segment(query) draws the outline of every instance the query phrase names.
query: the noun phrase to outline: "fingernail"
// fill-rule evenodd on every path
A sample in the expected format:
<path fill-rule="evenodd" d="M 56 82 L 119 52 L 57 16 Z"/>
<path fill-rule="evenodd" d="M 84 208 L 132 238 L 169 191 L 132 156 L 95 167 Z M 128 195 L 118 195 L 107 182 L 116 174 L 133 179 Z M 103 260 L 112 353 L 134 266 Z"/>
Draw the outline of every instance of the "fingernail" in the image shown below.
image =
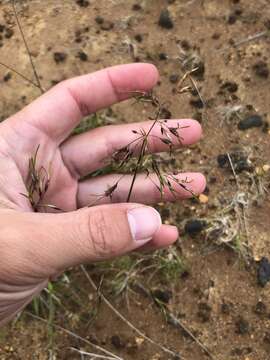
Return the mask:
<path fill-rule="evenodd" d="M 154 208 L 149 207 L 141 207 L 132 209 L 128 211 L 128 219 L 132 236 L 135 241 L 144 241 L 151 240 L 154 235 L 159 229 L 162 223 L 160 215 Z"/>

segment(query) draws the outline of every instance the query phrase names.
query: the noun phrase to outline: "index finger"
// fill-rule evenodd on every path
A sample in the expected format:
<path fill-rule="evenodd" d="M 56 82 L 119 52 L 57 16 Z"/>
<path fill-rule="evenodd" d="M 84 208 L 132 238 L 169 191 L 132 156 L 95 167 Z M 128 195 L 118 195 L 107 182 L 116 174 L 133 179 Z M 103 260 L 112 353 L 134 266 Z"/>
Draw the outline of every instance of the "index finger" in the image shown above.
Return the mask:
<path fill-rule="evenodd" d="M 57 85 L 18 113 L 9 120 L 16 123 L 16 126 L 20 126 L 21 121 L 26 122 L 35 127 L 51 138 L 60 143 L 66 138 L 77 125 L 82 117 L 118 102 L 129 98 L 134 91 L 148 91 L 155 85 L 159 77 L 156 67 L 150 64 L 142 63 L 135 63 L 116 66 L 108 68 L 86 75 L 81 76 L 67 80 Z"/>

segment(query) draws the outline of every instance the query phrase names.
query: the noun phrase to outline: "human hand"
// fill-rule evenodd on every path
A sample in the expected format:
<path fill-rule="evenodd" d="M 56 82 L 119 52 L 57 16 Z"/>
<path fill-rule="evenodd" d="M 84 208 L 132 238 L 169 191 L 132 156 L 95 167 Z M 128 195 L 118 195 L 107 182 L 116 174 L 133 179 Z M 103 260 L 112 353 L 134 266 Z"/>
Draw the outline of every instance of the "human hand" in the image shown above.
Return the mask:
<path fill-rule="evenodd" d="M 153 208 L 140 204 L 150 204 L 160 201 L 160 194 L 152 182 L 144 176 L 138 176 L 131 199 L 133 203 L 125 203 L 132 176 L 127 175 L 121 181 L 111 199 L 118 204 L 111 204 L 109 199 L 103 199 L 104 204 L 86 208 L 90 201 L 90 194 L 99 194 L 103 192 L 119 178 L 118 174 L 80 180 L 87 174 L 104 166 L 104 159 L 111 157 L 114 152 L 129 143 L 134 136 L 133 129 L 149 129 L 150 122 L 102 127 L 77 136 L 69 136 L 84 116 L 129 97 L 131 93 L 138 90 L 147 91 L 153 87 L 159 78 L 155 66 L 147 64 L 133 64 L 114 67 L 62 82 L 21 111 L 0 124 L 0 255 L 0 323 L 7 321 L 23 308 L 46 286 L 49 280 L 69 267 L 79 264 L 107 259 L 147 246 L 152 249 L 168 246 L 177 239 L 178 233 L 175 227 L 161 224 L 160 216 Z M 29 199 L 20 194 L 27 194 L 29 162 L 38 147 L 37 168 L 49 169 L 50 177 L 49 186 L 42 203 L 51 204 L 63 210 L 61 213 L 48 213 L 34 212 Z M 188 145 L 197 142 L 201 135 L 201 126 L 195 120 L 181 120 L 183 144 Z M 187 177 L 192 180 L 188 187 L 194 192 L 198 194 L 204 190 L 205 180 L 202 174 L 178 174 L 179 179 Z M 166 151 L 168 147 L 157 138 L 152 137 L 148 148 L 153 152 Z M 189 197 L 190 193 L 181 188 L 177 190 L 178 199 Z M 169 190 L 165 188 L 165 199 L 169 201 L 174 199 Z M 169 120 L 169 124 L 177 124 L 178 120 Z M 37 211 L 44 211 L 44 207 L 36 207 Z"/>

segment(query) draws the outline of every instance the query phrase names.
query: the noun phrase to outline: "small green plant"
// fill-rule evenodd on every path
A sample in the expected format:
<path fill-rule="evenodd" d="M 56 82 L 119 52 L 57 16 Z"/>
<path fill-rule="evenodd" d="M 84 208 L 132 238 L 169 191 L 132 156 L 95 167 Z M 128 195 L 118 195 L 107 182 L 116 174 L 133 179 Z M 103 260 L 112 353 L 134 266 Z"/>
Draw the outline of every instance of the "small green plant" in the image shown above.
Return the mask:
<path fill-rule="evenodd" d="M 179 255 L 174 248 L 169 249 L 171 250 L 163 250 L 158 252 L 153 256 L 156 267 L 161 276 L 165 278 L 168 281 L 177 281 L 183 273 L 187 270 L 187 266 L 184 259 L 180 256 Z"/>

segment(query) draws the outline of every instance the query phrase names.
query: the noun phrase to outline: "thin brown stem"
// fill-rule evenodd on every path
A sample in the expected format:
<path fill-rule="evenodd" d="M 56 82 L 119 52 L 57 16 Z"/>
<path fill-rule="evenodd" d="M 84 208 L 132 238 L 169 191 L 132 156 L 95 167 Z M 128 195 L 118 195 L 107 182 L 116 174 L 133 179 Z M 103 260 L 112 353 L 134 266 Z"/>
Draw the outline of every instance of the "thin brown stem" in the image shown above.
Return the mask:
<path fill-rule="evenodd" d="M 35 82 L 28 78 L 24 75 L 16 70 L 12 67 L 4 63 L 3 64 L 0 60 L 0 65 L 6 68 L 19 76 L 32 85 L 40 89 L 39 84 L 38 86 Z"/>
<path fill-rule="evenodd" d="M 22 37 L 27 53 L 31 64 L 36 81 L 41 92 L 42 93 L 46 92 L 45 91 L 43 88 L 34 63 L 32 55 L 25 37 L 17 12 L 15 4 L 15 0 L 12 0 L 12 5 L 16 21 L 18 27 Z"/>

